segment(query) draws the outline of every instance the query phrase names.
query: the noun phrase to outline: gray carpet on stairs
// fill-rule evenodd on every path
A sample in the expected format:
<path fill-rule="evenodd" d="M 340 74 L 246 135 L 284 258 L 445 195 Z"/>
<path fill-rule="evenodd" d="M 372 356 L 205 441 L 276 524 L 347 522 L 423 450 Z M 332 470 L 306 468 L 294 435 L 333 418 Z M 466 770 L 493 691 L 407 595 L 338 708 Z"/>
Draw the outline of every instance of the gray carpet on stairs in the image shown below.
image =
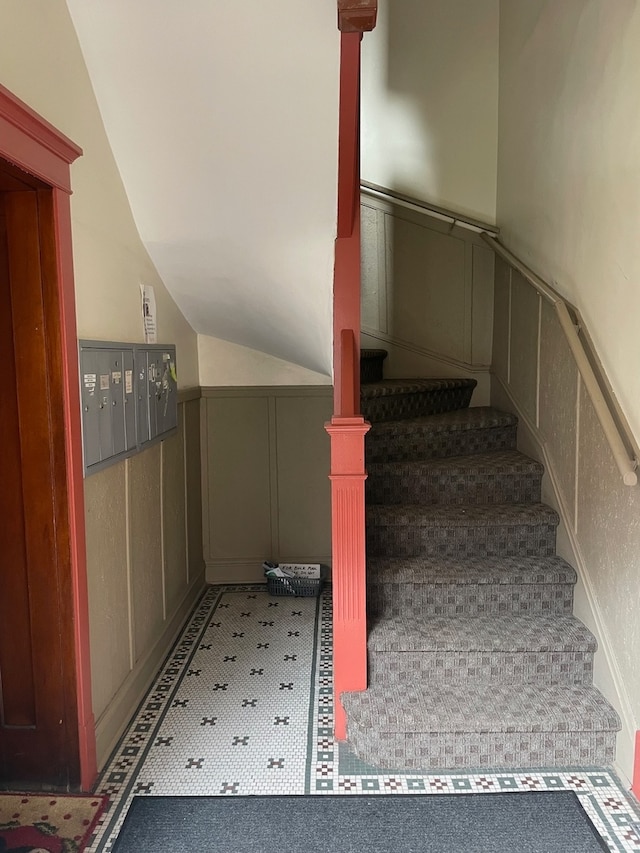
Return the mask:
<path fill-rule="evenodd" d="M 446 413 L 438 408 L 451 390 L 447 379 L 440 394 L 436 380 L 397 380 L 363 389 L 363 409 L 373 403 L 373 426 L 367 438 L 367 588 L 369 616 L 369 690 L 343 696 L 350 744 L 360 758 L 373 766 L 399 769 L 520 768 L 611 764 L 615 753 L 615 735 L 621 724 L 615 711 L 592 684 L 595 638 L 572 614 L 575 570 L 555 553 L 558 514 L 540 501 L 542 465 L 516 451 L 517 418 L 487 407 L 467 408 L 465 403 Z"/>

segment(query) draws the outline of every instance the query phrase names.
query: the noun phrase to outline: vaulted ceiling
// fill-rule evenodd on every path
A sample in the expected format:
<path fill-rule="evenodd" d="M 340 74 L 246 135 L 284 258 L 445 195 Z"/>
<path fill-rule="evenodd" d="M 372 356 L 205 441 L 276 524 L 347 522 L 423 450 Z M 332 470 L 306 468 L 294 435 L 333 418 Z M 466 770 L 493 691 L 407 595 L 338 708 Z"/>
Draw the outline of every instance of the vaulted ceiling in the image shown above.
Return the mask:
<path fill-rule="evenodd" d="M 200 0 L 67 0 L 104 122 L 142 240 L 177 304 L 196 331 L 250 347 L 324 373 L 330 373 L 333 242 L 335 236 L 339 49 L 335 2 L 324 0 Z"/>

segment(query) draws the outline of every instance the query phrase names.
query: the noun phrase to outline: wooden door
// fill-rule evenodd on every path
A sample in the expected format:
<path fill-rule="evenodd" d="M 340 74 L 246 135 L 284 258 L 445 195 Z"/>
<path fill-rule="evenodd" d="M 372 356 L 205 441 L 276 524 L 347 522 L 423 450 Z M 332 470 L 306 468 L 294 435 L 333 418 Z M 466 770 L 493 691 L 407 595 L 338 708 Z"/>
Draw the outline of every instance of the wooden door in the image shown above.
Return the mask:
<path fill-rule="evenodd" d="M 79 780 L 79 765 L 68 507 L 66 487 L 61 350 L 54 221 L 51 189 L 6 164 L 0 164 L 0 439 L 0 781 L 5 786 L 75 787 Z"/>

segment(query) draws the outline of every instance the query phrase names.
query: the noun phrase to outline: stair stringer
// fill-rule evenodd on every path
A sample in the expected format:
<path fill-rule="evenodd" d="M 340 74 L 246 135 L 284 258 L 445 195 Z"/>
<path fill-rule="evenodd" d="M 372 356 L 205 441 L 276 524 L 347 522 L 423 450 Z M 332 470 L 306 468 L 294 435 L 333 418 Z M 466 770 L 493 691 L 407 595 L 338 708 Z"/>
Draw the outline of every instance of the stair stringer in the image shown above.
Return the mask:
<path fill-rule="evenodd" d="M 609 633 L 598 604 L 584 555 L 577 535 L 568 500 L 561 486 L 554 459 L 541 432 L 497 374 L 492 374 L 491 400 L 494 407 L 515 414 L 519 418 L 517 437 L 518 450 L 542 463 L 545 469 L 542 481 L 542 501 L 557 511 L 560 517 L 560 523 L 557 530 L 557 553 L 576 569 L 578 580 L 574 592 L 573 614 L 584 623 L 597 639 L 598 647 L 594 659 L 593 684 L 613 706 L 621 718 L 623 728 L 617 733 L 615 768 L 623 783 L 630 789 L 633 775 L 636 726 L 631 703 L 617 663 Z"/>

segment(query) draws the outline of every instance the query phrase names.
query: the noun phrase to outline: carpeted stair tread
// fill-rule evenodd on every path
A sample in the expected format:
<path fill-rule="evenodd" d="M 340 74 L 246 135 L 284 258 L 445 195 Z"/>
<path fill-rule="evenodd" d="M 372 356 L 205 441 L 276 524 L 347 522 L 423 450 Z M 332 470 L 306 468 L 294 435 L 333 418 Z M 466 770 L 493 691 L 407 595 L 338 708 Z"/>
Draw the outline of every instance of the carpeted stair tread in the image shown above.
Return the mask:
<path fill-rule="evenodd" d="M 421 394 L 428 392 L 475 388 L 477 381 L 469 378 L 410 378 L 408 379 L 388 379 L 373 383 L 368 383 L 361 391 L 361 399 L 367 399 L 409 394 Z"/>
<path fill-rule="evenodd" d="M 367 562 L 367 573 L 369 580 L 379 584 L 443 585 L 496 584 L 510 585 L 575 584 L 577 577 L 575 569 L 558 555 L 541 557 L 513 556 L 502 557 L 491 556 L 460 559 L 453 557 L 368 557 Z"/>
<path fill-rule="evenodd" d="M 513 526 L 557 525 L 559 521 L 558 513 L 547 505 L 542 503 L 516 504 L 505 503 L 496 505 L 370 505 L 366 511 L 368 524 L 374 525 L 422 527 L 473 528 Z"/>
<path fill-rule="evenodd" d="M 462 616 L 439 616 L 408 620 L 401 617 L 385 617 L 374 620 L 369 629 L 368 648 L 372 652 L 441 651 L 529 652 L 594 652 L 597 647 L 595 638 L 582 622 L 570 615 L 493 615 L 472 617 Z"/>
<path fill-rule="evenodd" d="M 376 476 L 384 476 L 387 472 L 400 471 L 405 471 L 416 476 L 455 476 L 460 475 L 465 476 L 505 471 L 516 474 L 528 473 L 543 474 L 544 468 L 541 463 L 515 450 L 504 450 L 500 451 L 425 460 L 382 463 L 373 463 L 367 467 L 369 477 Z"/>
<path fill-rule="evenodd" d="M 590 685 L 557 684 L 553 685 L 523 684 L 514 690 L 513 684 L 445 683 L 434 682 L 427 684 L 395 685 L 393 691 L 387 691 L 383 685 L 375 685 L 360 693 L 345 693 L 342 698 L 348 717 L 348 740 L 354 728 L 379 732 L 440 733 L 530 732 L 619 731 L 620 723 L 617 713 L 600 693 Z"/>
<path fill-rule="evenodd" d="M 517 425 L 517 419 L 515 415 L 498 410 L 491 407 L 469 407 L 469 408 L 446 412 L 415 418 L 402 419 L 376 424 L 372 429 L 377 433 L 392 433 L 396 430 L 402 430 L 406 428 L 418 429 L 428 434 L 484 429 Z M 371 388 L 376 386 L 370 385 L 366 388 Z"/>
<path fill-rule="evenodd" d="M 490 503 L 539 501 L 543 466 L 538 462 L 515 450 L 500 450 L 491 452 L 426 460 L 394 462 L 374 462 L 367 465 L 368 478 L 366 484 L 368 503 Z"/>
<path fill-rule="evenodd" d="M 410 418 L 426 416 L 463 409 L 469 406 L 474 388 L 477 384 L 476 379 L 425 379 L 393 379 L 361 384 L 360 404 L 362 413 L 367 420 L 377 423 L 395 420 L 399 418 Z"/>
<path fill-rule="evenodd" d="M 456 456 L 516 448 L 517 418 L 513 415 L 488 407 L 474 407 L 417 417 L 410 417 L 374 422 L 366 438 L 365 447 L 367 464 L 375 462 L 410 461 Z"/>

